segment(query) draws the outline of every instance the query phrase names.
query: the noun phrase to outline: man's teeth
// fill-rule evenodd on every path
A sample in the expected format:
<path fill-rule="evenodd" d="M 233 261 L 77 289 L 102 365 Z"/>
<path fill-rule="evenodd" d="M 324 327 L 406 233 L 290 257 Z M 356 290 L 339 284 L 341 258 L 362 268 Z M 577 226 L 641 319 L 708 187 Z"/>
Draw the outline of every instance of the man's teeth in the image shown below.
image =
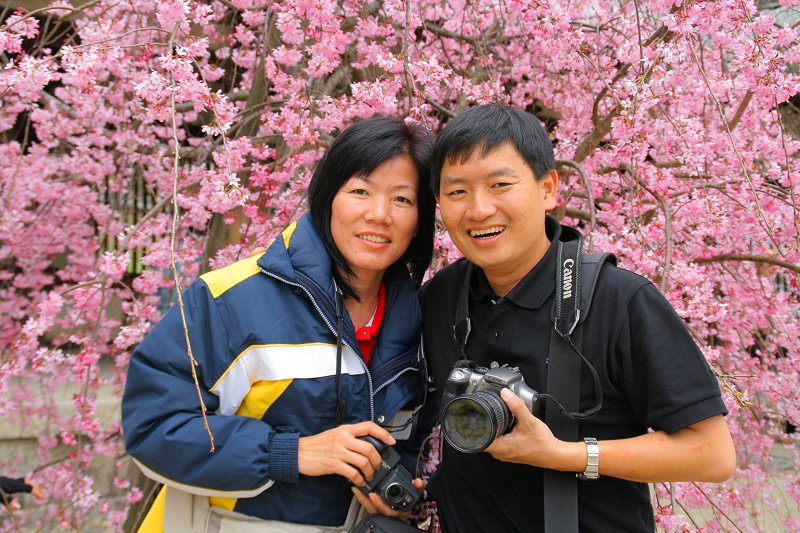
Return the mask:
<path fill-rule="evenodd" d="M 500 226 L 478 230 L 470 230 L 469 234 L 473 237 L 483 237 L 498 234 L 505 230 Z"/>
<path fill-rule="evenodd" d="M 389 240 L 378 236 L 372 235 L 359 235 L 359 238 L 372 242 L 379 243 L 387 243 L 390 241 Z"/>

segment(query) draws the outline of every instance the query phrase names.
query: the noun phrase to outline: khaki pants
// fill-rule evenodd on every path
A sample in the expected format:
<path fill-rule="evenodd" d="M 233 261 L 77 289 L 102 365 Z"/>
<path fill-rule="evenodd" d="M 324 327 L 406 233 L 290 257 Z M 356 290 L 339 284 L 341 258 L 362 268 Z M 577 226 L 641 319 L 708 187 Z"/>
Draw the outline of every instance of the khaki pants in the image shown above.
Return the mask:
<path fill-rule="evenodd" d="M 367 514 L 354 497 L 344 525 L 337 527 L 316 526 L 260 519 L 209 505 L 208 497 L 195 495 L 166 486 L 165 507 L 163 529 L 164 533 L 346 533 Z"/>

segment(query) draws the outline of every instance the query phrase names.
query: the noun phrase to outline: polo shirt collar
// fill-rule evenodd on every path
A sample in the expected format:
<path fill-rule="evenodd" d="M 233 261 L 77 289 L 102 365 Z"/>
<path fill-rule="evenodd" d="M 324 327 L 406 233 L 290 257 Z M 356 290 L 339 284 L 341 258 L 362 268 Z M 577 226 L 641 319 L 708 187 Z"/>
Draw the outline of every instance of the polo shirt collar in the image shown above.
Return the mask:
<path fill-rule="evenodd" d="M 561 224 L 552 217 L 546 214 L 545 229 L 547 237 L 551 243 L 544 257 L 534 267 L 504 298 L 521 307 L 531 309 L 540 309 L 554 291 L 555 283 L 555 268 L 557 247 L 555 245 L 561 237 Z M 481 301 L 485 299 L 500 300 L 499 296 L 494 293 L 482 269 L 475 265 L 470 283 L 470 296 L 477 301 Z"/>

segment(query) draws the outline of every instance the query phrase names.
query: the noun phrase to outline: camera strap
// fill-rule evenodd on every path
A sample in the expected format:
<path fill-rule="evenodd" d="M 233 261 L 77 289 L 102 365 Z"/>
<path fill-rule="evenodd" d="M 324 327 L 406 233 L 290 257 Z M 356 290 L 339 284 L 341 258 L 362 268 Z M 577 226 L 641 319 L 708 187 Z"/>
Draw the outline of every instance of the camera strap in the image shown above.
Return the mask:
<path fill-rule="evenodd" d="M 545 422 L 557 438 L 571 442 L 578 441 L 579 420 L 594 416 L 602 407 L 602 388 L 596 370 L 581 352 L 582 340 L 582 324 L 588 315 L 595 286 L 602 266 L 606 262 L 617 263 L 613 254 L 602 253 L 582 254 L 582 234 L 573 228 L 562 226 L 562 238 L 557 244 L 556 273 L 556 292 L 552 318 L 554 326 L 551 333 L 547 382 L 547 392 L 557 392 L 563 404 L 550 395 L 546 395 L 559 409 L 546 409 Z M 574 473 L 551 470 L 544 470 L 543 475 L 545 533 L 577 533 L 579 529 L 578 516 L 577 479 Z M 580 406 L 581 362 L 591 371 L 595 392 L 595 406 L 584 412 L 578 412 Z"/>
<path fill-rule="evenodd" d="M 342 359 L 343 341 L 342 337 L 344 312 L 343 303 L 343 294 L 338 285 L 335 285 L 335 296 L 336 308 L 337 326 L 336 365 L 335 383 L 336 397 L 336 425 L 341 425 L 344 406 L 344 400 L 341 394 L 341 375 Z"/>
<path fill-rule="evenodd" d="M 615 256 L 606 253 L 582 254 L 582 234 L 572 227 L 562 226 L 562 238 L 556 243 L 556 291 L 551 319 L 554 325 L 551 335 L 548 368 L 547 393 L 540 396 L 551 401 L 567 419 L 589 419 L 602 409 L 603 397 L 602 387 L 596 370 L 581 352 L 581 325 L 587 316 L 600 270 L 605 261 L 616 263 Z M 588 368 L 592 377 L 596 405 L 585 411 L 579 411 L 581 363 Z M 548 393 L 557 392 L 563 403 Z"/>

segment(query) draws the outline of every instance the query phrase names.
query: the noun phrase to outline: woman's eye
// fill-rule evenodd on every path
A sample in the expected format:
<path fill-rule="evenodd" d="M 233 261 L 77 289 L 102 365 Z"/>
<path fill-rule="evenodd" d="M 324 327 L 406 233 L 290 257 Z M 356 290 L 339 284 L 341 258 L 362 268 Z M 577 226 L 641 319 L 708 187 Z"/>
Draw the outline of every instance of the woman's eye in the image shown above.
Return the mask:
<path fill-rule="evenodd" d="M 364 189 L 360 189 L 356 188 L 358 189 L 354 189 L 351 191 L 353 194 L 360 195 L 364 195 L 368 194 L 366 190 Z"/>
<path fill-rule="evenodd" d="M 395 200 L 401 203 L 412 204 L 413 204 L 413 200 L 412 200 L 409 198 L 402 196 L 398 196 Z"/>

